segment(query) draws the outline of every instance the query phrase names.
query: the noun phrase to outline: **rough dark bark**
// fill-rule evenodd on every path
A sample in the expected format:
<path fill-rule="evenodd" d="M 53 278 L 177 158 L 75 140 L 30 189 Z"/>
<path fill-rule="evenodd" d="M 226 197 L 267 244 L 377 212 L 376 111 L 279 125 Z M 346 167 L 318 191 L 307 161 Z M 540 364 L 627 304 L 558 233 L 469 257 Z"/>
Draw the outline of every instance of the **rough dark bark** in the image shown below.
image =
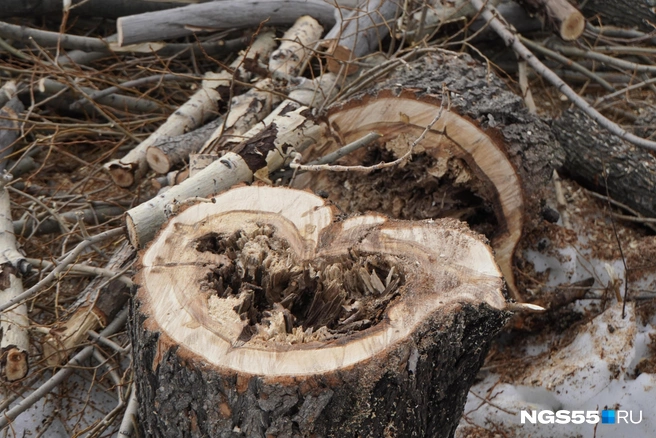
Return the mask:
<path fill-rule="evenodd" d="M 623 27 L 636 27 L 641 30 L 648 32 L 653 31 L 653 23 L 656 22 L 656 14 L 654 11 L 653 4 L 647 0 L 591 0 L 578 2 L 582 7 L 582 11 L 588 19 L 598 16 L 604 25 L 613 25 Z"/>
<path fill-rule="evenodd" d="M 559 118 L 552 121 L 553 131 L 567 154 L 562 168 L 574 179 L 584 186 L 605 195 L 607 189 L 610 197 L 649 217 L 656 217 L 656 158 L 650 153 L 627 143 L 610 133 L 578 110 L 568 110 Z"/>
<path fill-rule="evenodd" d="M 169 342 L 159 333 L 134 329 L 142 326 L 146 318 L 137 302 L 132 308 L 131 327 L 135 374 L 140 402 L 140 425 L 144 436 L 161 437 L 283 437 L 411 437 L 452 437 L 461 415 L 469 388 L 490 346 L 489 334 L 499 332 L 505 319 L 487 306 L 478 307 L 464 306 L 458 315 L 450 315 L 418 329 L 409 345 L 400 346 L 379 363 L 378 376 L 362 375 L 358 372 L 359 367 L 314 378 L 290 378 L 294 384 L 289 386 L 258 377 L 233 374 L 226 378 L 204 367 L 186 354 L 183 347 L 160 351 L 158 347 Z M 416 347 L 414 355 L 422 358 L 415 374 L 408 371 L 408 361 L 412 352 L 412 342 Z M 280 420 L 270 425 L 267 419 L 275 414 Z M 362 379 L 367 379 L 372 388 L 362 388 Z M 312 433 L 300 432 L 311 427 Z M 156 362 L 160 364 L 154 369 L 150 366 Z"/>

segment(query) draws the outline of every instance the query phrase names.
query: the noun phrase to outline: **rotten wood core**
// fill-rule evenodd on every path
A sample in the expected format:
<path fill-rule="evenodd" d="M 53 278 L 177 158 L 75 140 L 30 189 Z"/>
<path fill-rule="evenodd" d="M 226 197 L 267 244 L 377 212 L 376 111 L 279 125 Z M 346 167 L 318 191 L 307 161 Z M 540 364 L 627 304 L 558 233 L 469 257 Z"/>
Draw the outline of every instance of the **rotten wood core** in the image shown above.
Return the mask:
<path fill-rule="evenodd" d="M 240 344 L 252 341 L 250 345 L 272 341 L 284 344 L 292 344 L 315 341 L 327 341 L 365 329 L 380 322 L 387 305 L 399 295 L 399 288 L 404 282 L 402 260 L 393 255 L 372 255 L 352 253 L 335 257 L 319 258 L 305 263 L 297 259 L 288 241 L 277 236 L 272 226 L 264 225 L 249 232 L 239 230 L 227 236 L 212 232 L 199 238 L 196 250 L 221 255 L 221 264 L 210 269 L 205 279 L 201 280 L 201 290 L 217 292 L 209 300 L 210 314 L 234 310 L 244 325 L 238 340 Z"/>
<path fill-rule="evenodd" d="M 379 437 L 390 424 L 401 435 L 450 436 L 457 425 L 467 393 L 491 341 L 508 318 L 501 274 L 483 237 L 451 218 L 434 221 L 395 221 L 378 214 L 340 218 L 328 201 L 305 191 L 256 185 L 231 189 L 209 202 L 192 205 L 171 220 L 142 255 L 131 328 L 134 350 L 135 375 L 140 399 L 140 423 L 150 434 L 204 436 L 227 432 L 242 436 L 359 436 L 372 432 Z M 387 404 L 391 393 L 398 409 Z M 280 396 L 290 401 L 279 405 Z"/>

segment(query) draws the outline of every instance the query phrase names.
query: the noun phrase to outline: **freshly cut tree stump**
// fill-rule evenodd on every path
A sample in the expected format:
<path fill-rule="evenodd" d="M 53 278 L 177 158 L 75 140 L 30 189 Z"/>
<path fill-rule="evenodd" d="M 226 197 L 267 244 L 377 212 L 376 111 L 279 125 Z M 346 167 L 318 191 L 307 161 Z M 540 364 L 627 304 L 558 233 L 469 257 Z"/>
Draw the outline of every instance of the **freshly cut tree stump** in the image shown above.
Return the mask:
<path fill-rule="evenodd" d="M 539 223 L 546 190 L 550 190 L 552 170 L 563 162 L 564 154 L 548 125 L 526 110 L 520 97 L 505 90 L 505 85 L 482 65 L 467 56 L 447 52 L 428 55 L 397 69 L 389 79 L 364 92 L 329 108 L 327 118 L 333 134 L 342 145 L 350 143 L 373 131 L 383 135 L 377 143 L 341 159 L 337 165 L 375 165 L 383 161 L 391 161 L 404 155 L 415 141 L 424 136 L 414 147 L 411 159 L 401 165 L 364 174 L 360 172 L 310 172 L 297 179 L 294 186 L 324 193 L 345 213 L 375 211 L 400 219 L 421 219 L 451 217 L 465 221 L 476 231 L 489 237 L 512 297 L 522 302 L 521 291 L 517 288 L 513 268 L 513 257 L 522 234 Z M 340 144 L 324 143 L 302 153 L 307 162 L 334 151 Z"/>
<path fill-rule="evenodd" d="M 305 191 L 261 186 L 235 188 L 216 197 L 214 202 L 193 205 L 171 220 L 142 255 L 131 326 L 135 375 L 140 403 L 140 424 L 146 436 L 187 437 L 411 437 L 448 437 L 454 434 L 469 388 L 494 337 L 509 317 L 502 292 L 503 280 L 485 239 L 457 220 L 398 221 L 376 214 L 339 219 L 327 201 Z"/>

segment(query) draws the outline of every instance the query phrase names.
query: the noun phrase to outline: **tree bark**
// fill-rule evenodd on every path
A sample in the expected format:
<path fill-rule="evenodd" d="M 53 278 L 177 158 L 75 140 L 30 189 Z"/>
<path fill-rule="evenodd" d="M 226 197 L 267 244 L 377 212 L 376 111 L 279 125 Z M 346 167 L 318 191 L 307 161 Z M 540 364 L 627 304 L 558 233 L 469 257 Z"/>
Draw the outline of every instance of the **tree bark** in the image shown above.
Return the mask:
<path fill-rule="evenodd" d="M 237 188 L 217 197 L 216 202 L 194 205 L 172 220 L 143 255 L 130 327 L 143 434 L 156 437 L 253 437 L 408 436 L 453 437 L 466 396 L 493 338 L 507 320 L 501 277 L 490 250 L 479 237 L 457 221 L 414 222 L 389 220 L 379 215 L 360 216 L 338 221 L 325 200 L 303 191 L 258 186 Z"/>
<path fill-rule="evenodd" d="M 652 23 L 656 22 L 656 14 L 649 1 L 643 0 L 590 0 L 577 2 L 582 5 L 582 11 L 588 18 L 599 17 L 602 25 L 613 25 L 623 27 L 636 27 L 641 30 L 647 32 L 653 31 Z"/>
<path fill-rule="evenodd" d="M 568 175 L 585 187 L 611 197 L 648 217 L 656 217 L 656 158 L 649 152 L 629 144 L 611 134 L 578 110 L 567 110 L 562 116 L 552 121 L 553 131 L 565 150 L 566 156 L 563 166 Z"/>

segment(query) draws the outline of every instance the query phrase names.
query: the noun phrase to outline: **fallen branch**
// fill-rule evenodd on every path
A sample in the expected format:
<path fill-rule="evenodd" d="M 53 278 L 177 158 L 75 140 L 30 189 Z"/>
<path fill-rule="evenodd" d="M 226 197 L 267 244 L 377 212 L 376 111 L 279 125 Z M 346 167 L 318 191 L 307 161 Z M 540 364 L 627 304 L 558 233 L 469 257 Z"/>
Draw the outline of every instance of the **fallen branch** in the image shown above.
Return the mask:
<path fill-rule="evenodd" d="M 303 16 L 283 35 L 280 47 L 271 54 L 269 61 L 269 70 L 272 74 L 274 80 L 265 79 L 256 84 L 251 90 L 244 94 L 233 98 L 224 124 L 217 129 L 198 152 L 202 154 L 211 154 L 223 149 L 227 143 L 239 142 L 243 140 L 241 136 L 251 129 L 256 123 L 264 119 L 281 100 L 278 94 L 273 93 L 274 86 L 278 88 L 289 87 L 289 78 L 296 78 L 302 71 L 312 53 L 310 49 L 318 42 L 323 30 L 319 23 L 311 17 Z M 193 172 L 199 170 L 198 160 L 194 166 Z"/>
<path fill-rule="evenodd" d="M 328 90 L 337 79 L 333 74 L 327 74 L 307 83 L 315 86 L 290 92 L 290 99 L 286 100 L 260 124 L 252 129 L 243 136 L 249 140 L 236 143 L 229 152 L 195 175 L 152 199 L 128 211 L 126 215 L 126 224 L 130 241 L 135 248 L 141 248 L 152 239 L 159 228 L 177 208 L 168 205 L 194 197 L 206 198 L 224 191 L 238 183 L 252 181 L 256 179 L 267 181 L 270 173 L 280 168 L 291 156 L 293 152 L 302 150 L 310 144 L 318 141 L 323 138 L 326 127 L 310 118 L 311 108 L 299 103 L 314 104 L 322 102 L 324 97 L 322 90 Z"/>
<path fill-rule="evenodd" d="M 334 73 L 340 72 L 346 63 L 346 74 L 354 74 L 358 69 L 358 65 L 349 62 L 378 50 L 382 41 L 389 33 L 391 27 L 399 12 L 399 2 L 395 0 L 371 0 L 360 3 L 357 9 L 347 14 L 342 21 L 333 27 L 323 40 L 328 44 L 328 53 L 327 66 L 328 70 Z"/>
<path fill-rule="evenodd" d="M 172 137 L 162 138 L 148 148 L 146 155 L 146 159 L 151 169 L 160 174 L 165 174 L 169 172 L 172 167 L 188 158 L 192 154 L 197 153 L 211 137 L 216 130 L 221 128 L 224 124 L 224 118 L 220 117 L 206 124 L 201 127 L 186 133 Z"/>
<path fill-rule="evenodd" d="M 13 179 L 10 174 L 4 173 L 0 178 L 0 303 L 10 302 L 23 292 L 22 276 L 30 271 L 31 267 L 19 250 L 13 230 L 10 198 L 6 185 Z M 0 320 L 0 330 L 2 334 L 0 345 L 5 378 L 9 381 L 19 380 L 26 376 L 28 371 L 29 337 L 28 333 L 29 323 L 27 312 L 27 306 L 23 304 L 2 313 Z M 14 150 L 14 144 L 20 133 L 20 126 L 18 113 L 25 109 L 17 97 L 11 97 L 0 111 L 0 157 L 2 170 L 7 165 L 5 157 Z M 14 84 L 10 83 L 1 90 L 10 96 L 16 92 Z"/>
<path fill-rule="evenodd" d="M 97 99 L 97 103 L 121 111 L 129 113 L 160 113 L 166 110 L 166 107 L 159 103 L 143 97 L 138 98 L 119 94 L 113 94 Z M 44 78 L 38 81 L 35 91 L 51 95 L 53 95 L 69 89 L 73 93 L 78 91 L 74 88 L 52 79 Z M 88 87 L 78 86 L 79 90 L 88 96 L 98 91 Z M 96 110 L 91 103 L 85 102 L 82 106 L 86 109 L 92 111 Z M 70 109 L 70 104 L 66 104 L 66 110 Z"/>
<path fill-rule="evenodd" d="M 89 284 L 81 294 L 77 304 L 78 308 L 73 313 L 65 322 L 51 329 L 43 344 L 43 355 L 48 365 L 57 366 L 68 358 L 69 352 L 73 350 L 87 338 L 87 332 L 107 325 L 129 299 L 132 282 L 127 283 L 121 279 L 121 273 L 132 264 L 135 251 L 126 241 L 114 254 L 104 269 L 114 274 L 107 280 L 103 281 L 98 279 Z M 71 267 L 71 271 L 75 271 L 75 267 Z"/>
<path fill-rule="evenodd" d="M 184 1 L 180 2 L 170 1 L 163 2 L 146 0 L 75 0 L 70 2 L 70 12 L 77 15 L 99 17 L 113 19 L 123 16 L 168 9 L 183 6 L 189 2 Z M 63 12 L 62 0 L 44 0 L 34 1 L 14 0 L 4 0 L 0 12 L 0 17 L 28 16 L 33 17 L 42 15 L 53 16 L 60 16 Z"/>
<path fill-rule="evenodd" d="M 16 296 L 0 306 L 0 313 L 6 310 L 22 303 L 37 293 L 43 288 L 48 285 L 57 278 L 59 274 L 66 270 L 68 265 L 72 263 L 82 252 L 90 246 L 110 238 L 118 237 L 124 233 L 123 228 L 116 228 L 104 232 L 89 238 L 81 242 L 72 250 L 68 254 L 48 275 L 26 291 Z"/>
<path fill-rule="evenodd" d="M 279 48 L 272 53 L 269 60 L 269 69 L 276 85 L 280 86 L 284 86 L 288 77 L 295 77 L 300 75 L 307 62 L 312 50 L 314 46 L 319 40 L 323 32 L 323 28 L 318 21 L 309 16 L 302 16 L 296 21 L 294 25 L 287 30 L 283 36 Z"/>
<path fill-rule="evenodd" d="M 635 145 L 651 150 L 656 150 L 656 142 L 644 139 L 628 132 L 596 111 L 593 107 L 580 96 L 554 73 L 550 70 L 531 53 L 519 40 L 516 34 L 512 32 L 501 22 L 495 9 L 488 5 L 484 5 L 482 0 L 471 0 L 472 4 L 478 9 L 491 26 L 504 41 L 507 45 L 512 47 L 518 55 L 522 57 L 535 71 L 554 86 L 587 115 L 613 134 Z"/>
<path fill-rule="evenodd" d="M 224 149 L 226 144 L 244 141 L 243 135 L 259 122 L 266 118 L 271 112 L 273 108 L 280 104 L 281 100 L 279 93 L 274 92 L 274 87 L 270 78 L 257 82 L 251 90 L 232 99 L 228 114 L 226 115 L 224 123 L 217 127 L 199 150 L 195 151 L 199 154 L 212 154 Z"/>
<path fill-rule="evenodd" d="M 335 21 L 334 16 L 335 7 L 322 0 L 224 0 L 182 7 L 169 10 L 122 17 L 117 20 L 118 44 L 122 45 L 176 38 L 193 34 L 196 31 L 238 28 L 257 26 L 263 22 L 272 26 L 293 24 L 301 15 L 309 15 L 328 25 L 333 25 Z"/>
<path fill-rule="evenodd" d="M 59 217 L 67 222 L 76 223 L 80 214 L 85 224 L 92 225 L 99 225 L 114 220 L 118 220 L 125 211 L 125 208 L 119 206 L 105 205 L 101 205 L 85 209 L 59 214 Z M 19 235 L 25 237 L 44 234 L 57 233 L 61 231 L 61 226 L 59 221 L 52 217 L 47 217 L 41 220 L 34 218 L 21 219 L 13 222 L 13 231 L 15 235 Z"/>
<path fill-rule="evenodd" d="M 22 276 L 29 271 L 30 267 L 22 254 L 18 251 L 11 218 L 10 199 L 5 186 L 11 179 L 11 175 L 5 174 L 0 183 L 0 303 L 8 303 L 20 296 L 23 292 Z M 4 375 L 9 382 L 21 379 L 26 376 L 28 369 L 29 338 L 28 334 L 29 322 L 26 305 L 22 304 L 2 313 L 0 320 L 0 328 L 2 332 L 2 340 L 0 344 L 2 355 L 2 361 L 6 363 Z"/>
<path fill-rule="evenodd" d="M 252 73 L 243 67 L 244 59 L 256 59 L 261 56 L 267 56 L 273 48 L 273 34 L 269 32 L 262 32 L 255 41 L 250 49 L 240 55 L 231 65 L 232 72 L 207 73 L 200 90 L 195 93 L 187 102 L 176 111 L 152 134 L 122 158 L 108 162 L 104 166 L 111 176 L 115 183 L 121 187 L 130 187 L 141 179 L 148 169 L 147 158 L 147 149 L 156 142 L 163 138 L 179 135 L 200 125 L 209 118 L 218 116 L 218 104 L 222 99 L 221 87 L 229 87 L 234 73 L 242 81 L 248 81 Z"/>
<path fill-rule="evenodd" d="M 3 413 L 0 419 L 0 429 L 6 427 L 8 423 L 16 419 L 20 414 L 24 412 L 64 381 L 72 374 L 77 371 L 92 354 L 96 347 L 91 345 L 86 347 L 78 353 L 59 371 L 52 377 L 37 389 L 12 408 Z M 127 320 L 128 314 L 128 309 L 125 309 L 99 334 L 105 337 L 111 336 L 123 328 Z"/>

